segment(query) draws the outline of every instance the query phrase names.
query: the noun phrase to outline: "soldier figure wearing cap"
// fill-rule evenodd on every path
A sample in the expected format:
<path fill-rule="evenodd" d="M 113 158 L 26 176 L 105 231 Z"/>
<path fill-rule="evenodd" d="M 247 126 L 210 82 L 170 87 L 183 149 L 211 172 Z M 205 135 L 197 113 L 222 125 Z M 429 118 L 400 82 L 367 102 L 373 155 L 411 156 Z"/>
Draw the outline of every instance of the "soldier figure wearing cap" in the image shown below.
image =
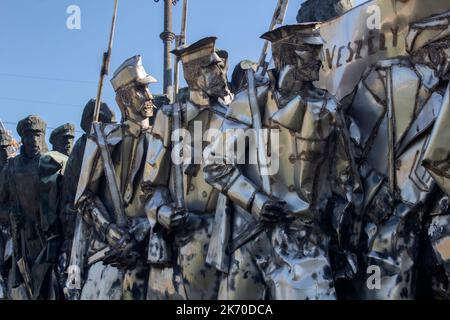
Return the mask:
<path fill-rule="evenodd" d="M 60 126 L 52 131 L 51 135 L 49 140 L 53 147 L 53 151 L 59 152 L 67 156 L 69 156 L 72 151 L 75 134 L 75 125 L 68 123 Z"/>
<path fill-rule="evenodd" d="M 81 273 L 87 268 L 87 274 L 82 277 L 85 281 L 81 289 L 81 299 L 145 299 L 148 276 L 148 269 L 144 259 L 144 240 L 148 238 L 149 222 L 146 216 L 145 207 L 147 192 L 144 180 L 147 175 L 148 165 L 145 158 L 151 155 L 148 145 L 151 128 L 149 122 L 154 110 L 153 97 L 148 88 L 148 84 L 156 82 L 154 78 L 147 74 L 142 64 L 141 55 L 127 59 L 115 72 L 111 81 L 116 94 L 116 101 L 122 113 L 121 124 L 93 123 L 93 128 L 98 128 L 94 135 L 90 135 L 87 140 L 75 202 L 76 208 L 90 228 L 91 237 L 89 238 L 86 265 L 78 266 Z"/>
<path fill-rule="evenodd" d="M 445 110 L 449 108 L 448 95 L 450 41 L 449 22 L 450 13 L 446 12 L 411 25 L 406 38 L 406 47 L 409 57 L 381 61 L 367 70 L 359 84 L 352 104 L 348 109 L 348 113 L 358 128 L 358 164 L 366 195 L 363 206 L 364 226 L 361 249 L 363 258 L 362 279 L 347 297 L 366 299 L 413 299 L 419 296 L 420 291 L 427 297 L 431 295 L 430 286 L 423 286 L 425 279 L 433 278 L 433 291 L 437 296 L 449 298 L 449 271 L 450 253 L 448 244 L 450 240 L 448 197 L 450 189 L 445 181 L 445 167 L 448 163 L 448 129 L 448 122 L 436 120 L 445 115 Z M 430 139 L 435 122 L 444 124 L 445 130 Z M 374 267 L 378 267 L 379 286 L 374 288 Z M 431 224 L 427 235 L 424 227 L 424 223 Z M 432 245 L 424 244 L 423 239 L 428 239 Z M 424 255 L 427 247 L 434 249 Z M 372 271 L 364 272 L 370 266 Z M 442 192 L 435 185 L 441 186 Z"/>
<path fill-rule="evenodd" d="M 60 223 L 58 217 L 60 190 L 60 183 L 65 164 L 64 160 L 52 154 L 43 154 L 47 149 L 45 142 L 46 123 L 38 116 L 29 116 L 18 123 L 17 130 L 22 140 L 21 154 L 10 160 L 2 173 L 0 189 L 0 205 L 9 209 L 12 228 L 13 246 L 13 254 L 12 267 L 9 278 L 10 295 L 11 299 L 55 299 L 59 297 L 60 289 L 57 284 L 54 268 L 58 255 L 60 242 Z"/>
<path fill-rule="evenodd" d="M 270 71 L 270 81 L 263 79 L 255 79 L 252 64 L 248 64 L 247 84 L 235 97 L 227 112 L 224 129 L 238 129 L 234 133 L 226 132 L 222 140 L 216 139 L 207 152 L 206 180 L 226 195 L 233 206 L 233 214 L 230 227 L 226 226 L 226 218 L 218 231 L 223 233 L 218 239 L 231 239 L 224 241 L 225 250 L 216 248 L 214 252 L 224 252 L 230 255 L 228 275 L 221 284 L 219 299 L 335 299 L 334 276 L 330 259 L 330 237 L 338 233 L 342 225 L 337 216 L 348 215 L 347 219 L 352 217 L 351 207 L 359 187 L 350 149 L 346 125 L 338 103 L 329 93 L 314 87 L 313 82 L 318 79 L 321 62 L 320 57 L 323 41 L 316 23 L 283 26 L 261 36 L 271 42 L 275 69 Z M 241 162 L 243 155 L 235 154 L 233 158 L 226 151 L 232 149 L 234 144 L 244 139 L 245 134 L 256 131 L 259 126 L 267 130 L 263 138 L 267 148 L 258 151 L 256 164 L 248 160 Z M 249 159 L 253 150 L 261 149 L 259 139 L 254 139 L 247 149 Z M 227 266 L 226 258 L 214 261 L 216 266 Z M 270 162 L 261 161 L 264 154 Z"/>
<path fill-rule="evenodd" d="M 221 275 L 217 270 L 206 263 L 206 256 L 213 227 L 214 218 L 219 192 L 210 186 L 204 179 L 202 172 L 203 167 L 202 154 L 211 137 L 203 137 L 207 129 L 220 129 L 226 112 L 226 102 L 230 95 L 226 74 L 226 55 L 215 50 L 216 37 L 207 37 L 187 46 L 178 48 L 172 52 L 179 57 L 183 64 L 184 76 L 188 85 L 189 95 L 188 100 L 161 107 L 156 118 L 154 130 L 154 146 L 157 151 L 153 157 L 159 164 L 152 175 L 160 177 L 163 183 L 157 186 L 149 203 L 149 216 L 156 228 L 162 228 L 167 234 L 167 247 L 173 248 L 174 282 L 178 295 L 185 299 L 216 299 Z M 152 243 L 149 251 L 155 261 L 161 255 L 160 246 Z M 158 298 L 164 298 L 158 292 L 157 287 L 152 294 Z M 172 136 L 172 145 L 169 140 Z"/>

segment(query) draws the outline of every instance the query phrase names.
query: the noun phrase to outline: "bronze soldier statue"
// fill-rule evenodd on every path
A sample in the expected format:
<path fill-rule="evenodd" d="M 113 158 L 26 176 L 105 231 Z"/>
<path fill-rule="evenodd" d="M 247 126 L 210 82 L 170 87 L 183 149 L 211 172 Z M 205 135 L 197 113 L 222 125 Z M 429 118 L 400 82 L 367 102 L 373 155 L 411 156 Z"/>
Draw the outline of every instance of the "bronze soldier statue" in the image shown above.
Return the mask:
<path fill-rule="evenodd" d="M 2 172 L 0 191 L 0 204 L 9 210 L 12 229 L 13 251 L 12 268 L 9 276 L 10 298 L 15 299 L 57 299 L 60 295 L 60 289 L 57 284 L 54 268 L 59 250 L 61 233 L 60 224 L 58 217 L 60 194 L 61 175 L 63 174 L 65 159 L 55 154 L 43 154 L 47 149 L 45 142 L 46 123 L 38 116 L 29 116 L 18 123 L 17 130 L 22 140 L 21 154 L 11 159 Z"/>
<path fill-rule="evenodd" d="M 142 64 L 141 56 L 135 56 L 128 59 L 116 70 L 111 81 L 116 94 L 116 101 L 122 113 L 121 124 L 107 124 L 93 123 L 94 134 L 88 137 L 75 201 L 77 210 L 90 227 L 91 236 L 86 241 L 88 246 L 86 266 L 79 266 L 80 270 L 87 267 L 88 271 L 81 292 L 81 299 L 144 299 L 146 295 L 148 270 L 145 259 L 140 259 L 148 233 L 149 224 L 144 208 L 147 192 L 143 183 L 147 168 L 146 161 L 150 128 L 149 120 L 153 115 L 153 97 L 148 88 L 148 84 L 156 82 L 154 78 L 147 74 Z"/>
<path fill-rule="evenodd" d="M 205 169 L 206 180 L 218 190 L 225 194 L 231 203 L 231 212 L 218 219 L 214 245 L 210 247 L 209 261 L 228 274 L 221 283 L 219 299 L 335 299 L 334 276 L 330 259 L 330 239 L 340 234 L 342 215 L 347 215 L 346 219 L 353 218 L 352 208 L 356 206 L 358 201 L 359 183 L 352 157 L 346 123 L 338 102 L 327 92 L 312 85 L 318 78 L 323 40 L 319 33 L 319 23 L 308 23 L 281 27 L 262 35 L 272 43 L 272 54 L 276 69 L 269 72 L 270 80 L 255 75 L 252 64 L 248 64 L 245 87 L 237 93 L 227 112 L 222 139 L 216 139 L 205 154 L 208 164 Z M 233 153 L 236 144 L 241 146 L 247 136 L 249 140 L 244 152 Z M 354 261 L 352 253 L 345 253 L 351 265 Z"/>
<path fill-rule="evenodd" d="M 443 105 L 443 96 L 448 91 L 450 38 L 448 33 L 450 12 L 412 24 L 406 37 L 406 47 L 410 56 L 380 61 L 364 73 L 348 113 L 355 123 L 354 137 L 357 144 L 359 169 L 364 186 L 365 196 L 362 212 L 364 219 L 364 235 L 360 247 L 363 265 L 361 282 L 350 290 L 349 297 L 365 299 L 413 299 L 417 297 L 417 290 L 425 274 L 419 275 L 419 266 L 427 259 L 424 255 L 426 232 L 423 223 L 431 223 L 429 238 L 434 249 L 435 259 L 429 266 L 436 268 L 440 267 L 442 272 L 432 272 L 435 283 L 434 290 L 437 295 L 448 295 L 448 246 L 439 246 L 439 241 L 448 237 L 448 229 L 434 227 L 438 225 L 444 226 L 448 220 L 448 197 L 439 194 L 436 184 L 442 181 L 443 171 L 435 170 L 436 176 L 428 172 L 423 165 L 425 151 L 433 146 L 430 141 L 432 129 Z M 429 158 L 428 164 L 433 168 L 436 155 Z M 448 145 L 440 151 L 448 152 Z"/>
<path fill-rule="evenodd" d="M 75 134 L 75 125 L 68 123 L 60 126 L 52 131 L 51 135 L 49 140 L 53 147 L 53 151 L 59 152 L 67 156 L 69 156 L 72 151 Z"/>

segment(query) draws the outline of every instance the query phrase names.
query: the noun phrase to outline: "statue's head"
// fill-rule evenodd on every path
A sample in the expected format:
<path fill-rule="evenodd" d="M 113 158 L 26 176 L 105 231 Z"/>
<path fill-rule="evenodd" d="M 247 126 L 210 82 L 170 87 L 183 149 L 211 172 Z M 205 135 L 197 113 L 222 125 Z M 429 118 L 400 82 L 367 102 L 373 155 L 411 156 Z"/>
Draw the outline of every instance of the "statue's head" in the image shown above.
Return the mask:
<path fill-rule="evenodd" d="M 145 70 L 142 64 L 142 59 L 140 55 L 137 55 L 126 60 L 115 72 L 111 81 L 113 87 L 116 93 L 116 101 L 122 113 L 122 120 L 130 120 L 140 122 L 153 116 L 155 107 L 153 101 L 153 97 L 148 87 L 148 84 L 157 82 L 155 78 L 148 74 Z"/>
<path fill-rule="evenodd" d="M 60 126 L 52 131 L 51 135 L 49 140 L 53 147 L 53 150 L 69 156 L 72 150 L 75 136 L 75 128 L 73 124 L 67 123 Z"/>
<path fill-rule="evenodd" d="M 85 133 L 89 133 L 90 132 L 94 114 L 96 99 L 91 99 L 85 106 L 83 112 L 80 124 L 80 126 Z M 102 102 L 100 106 L 99 122 L 104 123 L 111 123 L 115 122 L 115 116 L 114 112 L 110 109 L 106 103 Z"/>
<path fill-rule="evenodd" d="M 233 94 L 236 94 L 238 92 L 247 85 L 246 70 L 251 69 L 255 72 L 257 71 L 258 65 L 258 64 L 249 60 L 242 60 L 234 67 L 231 79 L 231 89 Z"/>
<path fill-rule="evenodd" d="M 415 64 L 420 64 L 428 66 L 435 71 L 435 75 L 443 80 L 450 80 L 450 28 L 449 24 L 450 16 L 450 10 L 444 13 L 421 21 L 416 23 L 412 24 L 406 38 L 406 48 L 411 57 L 411 61 Z"/>
<path fill-rule="evenodd" d="M 46 124 L 39 116 L 31 115 L 19 121 L 17 127 L 17 131 L 21 138 L 22 144 L 22 151 L 26 157 L 31 158 L 38 156 L 42 153 L 47 152 L 47 146 L 45 140 Z"/>
<path fill-rule="evenodd" d="M 12 156 L 14 147 L 14 141 L 11 135 L 6 131 L 0 129 L 0 169 L 4 166 L 7 160 Z"/>
<path fill-rule="evenodd" d="M 227 97 L 230 93 L 228 86 L 227 75 L 228 55 L 226 51 L 222 50 L 216 50 L 215 45 L 216 37 L 208 37 L 200 40 L 191 45 L 178 48 L 172 52 L 182 61 L 185 79 L 191 92 L 198 92 L 204 97 L 216 99 Z"/>
<path fill-rule="evenodd" d="M 277 28 L 262 35 L 261 38 L 270 41 L 272 46 L 272 54 L 276 70 L 279 76 L 286 76 L 288 72 L 290 77 L 296 81 L 315 81 L 319 80 L 319 72 L 322 65 L 322 51 L 324 40 L 320 35 L 320 23 L 312 22 L 293 25 L 288 25 Z"/>

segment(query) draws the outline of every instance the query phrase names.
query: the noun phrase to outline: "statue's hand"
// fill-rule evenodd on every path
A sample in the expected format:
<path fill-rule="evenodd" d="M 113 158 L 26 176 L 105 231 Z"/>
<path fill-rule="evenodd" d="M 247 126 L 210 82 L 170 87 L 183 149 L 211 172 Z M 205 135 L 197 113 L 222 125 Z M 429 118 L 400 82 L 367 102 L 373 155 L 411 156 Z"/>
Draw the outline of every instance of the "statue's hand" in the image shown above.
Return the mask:
<path fill-rule="evenodd" d="M 120 227 L 115 224 L 111 224 L 108 228 L 106 234 L 106 239 L 108 243 L 111 247 L 113 247 L 126 235 L 126 231 L 124 229 Z"/>
<path fill-rule="evenodd" d="M 186 225 L 188 217 L 188 212 L 184 209 L 179 209 L 174 205 L 170 206 L 165 206 L 161 208 L 158 212 L 158 222 L 165 228 L 171 231 L 178 230 L 182 228 Z"/>
<path fill-rule="evenodd" d="M 139 244 L 130 234 L 126 234 L 118 241 L 116 245 L 109 250 L 106 254 L 103 260 L 103 264 L 107 265 L 111 265 L 118 268 L 127 269 L 133 268 L 137 263 L 140 256 L 139 249 Z"/>
<path fill-rule="evenodd" d="M 257 193 L 253 201 L 252 208 L 252 212 L 255 216 L 259 217 L 260 221 L 264 223 L 271 224 L 277 223 L 284 215 L 285 201 L 279 199 L 274 197 L 269 197 L 266 195 L 261 193 Z"/>

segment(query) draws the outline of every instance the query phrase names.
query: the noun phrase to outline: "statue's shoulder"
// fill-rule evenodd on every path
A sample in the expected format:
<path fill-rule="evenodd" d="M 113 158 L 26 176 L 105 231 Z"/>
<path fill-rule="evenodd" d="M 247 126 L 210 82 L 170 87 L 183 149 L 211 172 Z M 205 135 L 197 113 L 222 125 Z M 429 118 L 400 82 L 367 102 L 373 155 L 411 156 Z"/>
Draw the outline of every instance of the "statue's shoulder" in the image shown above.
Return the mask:
<path fill-rule="evenodd" d="M 60 172 L 64 171 L 65 166 L 67 162 L 68 158 L 67 156 L 59 152 L 55 151 L 49 151 L 41 156 L 39 160 L 39 175 L 42 177 L 51 175 Z"/>
<path fill-rule="evenodd" d="M 101 128 L 105 137 L 108 138 L 113 136 L 117 136 L 121 131 L 122 125 L 119 123 L 104 123 L 106 124 L 102 124 Z"/>
<path fill-rule="evenodd" d="M 245 87 L 236 93 L 234 98 L 229 106 L 226 114 L 226 118 L 240 122 L 251 127 L 252 123 L 252 116 L 251 107 L 249 101 L 249 94 L 248 87 Z M 256 85 L 256 89 L 258 105 L 260 109 L 264 108 L 267 102 L 270 91 L 270 83 L 267 81 L 263 82 L 261 81 Z"/>
<path fill-rule="evenodd" d="M 174 105 L 168 104 L 160 107 L 157 111 L 153 121 L 151 132 L 152 136 L 168 141 L 168 137 L 170 136 L 171 132 L 171 121 L 173 113 Z"/>

